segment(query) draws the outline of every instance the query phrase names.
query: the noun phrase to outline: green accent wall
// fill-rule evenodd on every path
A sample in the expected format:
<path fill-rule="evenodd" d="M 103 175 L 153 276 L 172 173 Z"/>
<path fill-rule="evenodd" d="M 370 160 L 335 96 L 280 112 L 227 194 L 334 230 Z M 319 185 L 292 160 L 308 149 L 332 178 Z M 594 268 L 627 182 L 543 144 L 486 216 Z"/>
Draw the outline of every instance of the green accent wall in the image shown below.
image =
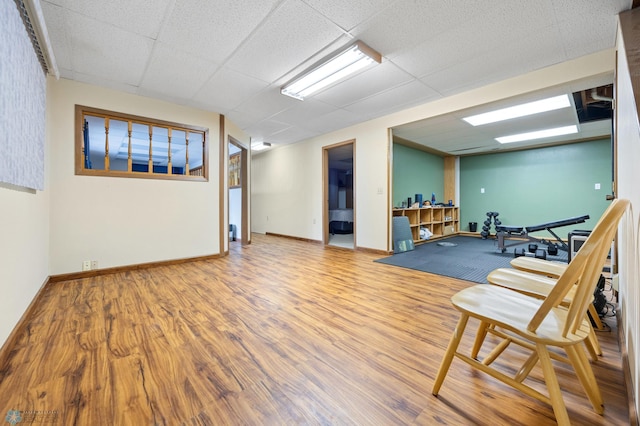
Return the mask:
<path fill-rule="evenodd" d="M 460 231 L 469 231 L 469 222 L 477 222 L 480 232 L 489 211 L 500 212 L 498 217 L 503 225 L 522 226 L 531 226 L 589 214 L 590 219 L 584 223 L 553 229 L 563 240 L 571 230 L 591 230 L 609 204 L 605 197 L 612 192 L 612 156 L 610 139 L 606 139 L 530 150 L 463 157 L 460 158 Z M 540 231 L 536 236 L 554 238 L 548 231 Z M 492 223 L 491 234 L 496 232 Z M 600 190 L 594 189 L 599 182 Z"/>
<path fill-rule="evenodd" d="M 423 194 L 423 200 L 431 200 L 432 193 L 435 193 L 437 202 L 446 202 L 443 200 L 444 186 L 444 160 L 442 157 L 402 145 L 395 143 L 393 145 L 393 207 L 400 207 L 403 201 L 407 201 L 408 196 L 412 198 L 412 202 L 415 202 L 415 194 Z"/>

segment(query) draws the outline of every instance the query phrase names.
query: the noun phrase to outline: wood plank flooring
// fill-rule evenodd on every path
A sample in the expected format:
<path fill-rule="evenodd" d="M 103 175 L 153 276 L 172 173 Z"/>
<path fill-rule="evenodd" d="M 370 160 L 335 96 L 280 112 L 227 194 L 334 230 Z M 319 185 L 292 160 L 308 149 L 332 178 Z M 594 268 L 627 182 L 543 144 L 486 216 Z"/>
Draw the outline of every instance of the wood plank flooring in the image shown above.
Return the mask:
<path fill-rule="evenodd" d="M 60 425 L 429 425 L 555 425 L 551 407 L 507 387 L 455 359 L 438 397 L 431 396 L 433 380 L 458 316 L 448 298 L 471 283 L 372 262 L 380 256 L 273 236 L 254 235 L 250 246 L 233 245 L 229 257 L 50 284 L 0 372 L 0 417 L 16 409 L 35 422 L 54 421 Z M 605 356 L 593 366 L 606 403 L 604 417 L 595 414 L 569 366 L 556 366 L 572 423 L 583 425 L 628 425 L 627 401 L 615 331 L 599 333 Z M 519 349 L 510 350 L 503 367 L 512 371 L 527 355 Z M 535 387 L 542 374 L 538 365 L 529 380 Z M 470 347 L 470 335 L 465 337 L 462 346 Z M 615 329 L 615 318 L 606 320 Z"/>

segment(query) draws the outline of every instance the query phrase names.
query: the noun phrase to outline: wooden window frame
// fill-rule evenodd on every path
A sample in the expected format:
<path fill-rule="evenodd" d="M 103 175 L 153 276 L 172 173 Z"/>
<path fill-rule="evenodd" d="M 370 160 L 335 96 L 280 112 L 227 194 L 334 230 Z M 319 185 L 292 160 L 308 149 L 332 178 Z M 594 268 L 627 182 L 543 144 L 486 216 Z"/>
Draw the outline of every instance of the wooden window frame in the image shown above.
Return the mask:
<path fill-rule="evenodd" d="M 152 179 L 197 181 L 201 182 L 208 181 L 209 143 L 209 128 L 171 122 L 101 109 L 79 105 L 75 105 L 75 174 L 80 175 Z M 85 115 L 102 117 L 155 127 L 160 127 L 192 133 L 198 133 L 202 135 L 202 154 L 203 162 L 201 167 L 202 171 L 198 175 L 186 174 L 159 173 L 151 171 L 147 172 L 98 169 L 85 169 L 83 128 Z M 195 168 L 190 171 L 198 170 Z"/>

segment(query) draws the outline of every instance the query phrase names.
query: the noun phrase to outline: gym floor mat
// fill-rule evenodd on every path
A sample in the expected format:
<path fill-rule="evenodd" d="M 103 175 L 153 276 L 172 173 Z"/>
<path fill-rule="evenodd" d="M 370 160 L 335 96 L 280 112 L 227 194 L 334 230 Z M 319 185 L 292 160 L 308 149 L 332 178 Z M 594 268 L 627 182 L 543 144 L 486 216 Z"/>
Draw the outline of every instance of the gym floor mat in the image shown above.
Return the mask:
<path fill-rule="evenodd" d="M 395 254 L 391 256 L 375 260 L 377 262 L 436 274 L 479 283 L 487 283 L 486 277 L 492 270 L 502 267 L 510 267 L 509 261 L 514 258 L 514 249 L 521 248 L 528 250 L 529 241 L 523 241 L 523 244 L 511 247 L 503 254 L 498 247 L 497 240 L 463 236 L 454 236 L 449 238 L 436 240 L 417 245 L 413 251 Z M 547 259 L 567 263 L 567 253 L 560 249 L 555 256 L 547 255 Z M 436 243 L 445 241 L 456 245 L 440 245 Z M 539 245 L 539 248 L 547 249 L 545 245 Z"/>

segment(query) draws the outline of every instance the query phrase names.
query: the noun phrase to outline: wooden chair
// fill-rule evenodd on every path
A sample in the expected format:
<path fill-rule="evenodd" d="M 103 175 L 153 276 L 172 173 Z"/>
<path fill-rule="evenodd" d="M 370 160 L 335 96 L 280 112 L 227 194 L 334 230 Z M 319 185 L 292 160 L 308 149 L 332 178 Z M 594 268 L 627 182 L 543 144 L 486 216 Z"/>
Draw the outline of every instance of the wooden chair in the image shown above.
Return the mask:
<path fill-rule="evenodd" d="M 510 262 L 515 269 L 507 268 L 500 268 L 493 271 L 488 275 L 487 280 L 490 284 L 498 285 L 539 298 L 546 298 L 549 293 L 556 283 L 558 278 L 565 272 L 568 265 L 560 263 L 534 258 L 519 257 Z M 593 361 L 597 361 L 602 352 L 596 333 L 590 323 L 590 331 L 589 336 L 585 343 Z M 626 206 L 629 202 L 625 200 L 619 200 L 612 204 L 606 209 L 598 223 L 596 228 L 612 214 L 614 214 L 614 205 L 622 202 Z M 589 303 L 587 310 L 593 319 L 598 330 L 604 328 L 592 303 Z M 569 306 L 573 295 L 573 290 L 570 290 L 565 299 L 560 303 L 564 306 Z M 610 239 L 599 241 L 607 246 L 607 251 L 613 239 L 613 234 Z M 600 273 L 593 281 L 593 288 L 595 289 Z M 600 267 L 600 272 L 604 266 L 604 259 Z"/>
<path fill-rule="evenodd" d="M 510 263 L 513 268 L 527 272 L 533 273 L 539 275 L 543 275 L 553 279 L 557 279 L 563 273 L 567 266 L 567 264 L 558 262 L 528 257 L 520 257 L 512 259 Z M 597 330 L 602 330 L 605 328 L 594 306 L 590 304 L 589 309 L 589 313 Z M 598 354 L 602 355 L 599 351 Z"/>
<path fill-rule="evenodd" d="M 556 360 L 571 364 L 596 413 L 602 414 L 604 409 L 602 397 L 590 364 L 581 346 L 589 334 L 590 324 L 585 318 L 585 312 L 592 299 L 594 276 L 599 273 L 608 253 L 609 244 L 628 205 L 627 200 L 615 200 L 575 257 L 553 286 L 544 299 L 537 298 L 503 287 L 492 285 L 476 285 L 460 291 L 451 298 L 452 304 L 461 314 L 437 374 L 432 391 L 434 395 L 438 394 L 454 357 L 459 359 L 530 396 L 552 405 L 558 424 L 569 425 L 569 418 L 552 362 Z M 513 378 L 490 365 L 503 353 L 511 342 L 530 350 L 531 354 Z M 481 321 L 470 356 L 459 352 L 458 348 L 470 317 Z M 539 360 L 548 394 L 543 394 L 524 382 Z M 481 362 L 476 358 L 487 332 L 503 339 Z M 569 293 L 573 293 L 567 308 L 560 305 Z M 566 357 L 556 351 L 549 348 L 556 348 L 564 350 Z"/>

